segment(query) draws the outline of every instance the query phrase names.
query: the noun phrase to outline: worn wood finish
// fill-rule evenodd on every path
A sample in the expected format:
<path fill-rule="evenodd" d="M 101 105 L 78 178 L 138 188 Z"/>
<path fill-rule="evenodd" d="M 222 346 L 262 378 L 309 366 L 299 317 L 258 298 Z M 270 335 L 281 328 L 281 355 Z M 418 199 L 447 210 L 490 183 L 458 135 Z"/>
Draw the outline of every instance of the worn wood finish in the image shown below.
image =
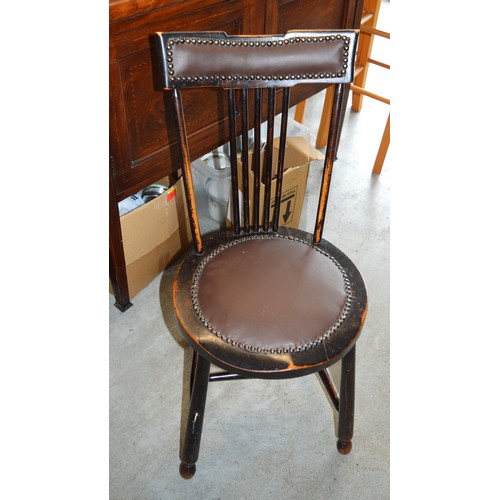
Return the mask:
<path fill-rule="evenodd" d="M 322 179 L 320 197 L 318 205 L 317 215 L 314 236 L 314 243 L 320 243 L 322 236 L 330 186 L 334 160 L 336 156 L 340 135 L 340 124 L 344 94 L 345 90 L 345 84 L 337 84 L 335 87 L 333 103 L 333 110 L 331 114 L 331 121 L 329 129 L 326 155 Z"/>
<path fill-rule="evenodd" d="M 187 137 L 184 119 L 181 92 L 175 89 L 170 93 L 165 93 L 164 98 L 167 102 L 164 107 L 168 109 L 169 104 L 168 100 L 171 98 L 174 105 L 174 117 L 177 133 L 177 140 L 180 147 L 179 150 L 180 155 L 179 162 L 181 166 L 183 175 L 183 180 L 186 196 L 190 226 L 193 237 L 193 242 L 196 254 L 202 254 L 203 250 L 203 246 L 200 227 L 199 224 L 191 169 L 191 165 L 187 141 Z"/>
<path fill-rule="evenodd" d="M 238 380 L 243 379 L 247 379 L 247 377 L 244 377 L 238 374 L 229 372 L 218 372 L 210 374 L 209 381 L 212 382 L 217 381 Z"/>
<path fill-rule="evenodd" d="M 275 379 L 296 377 L 313 373 L 325 369 L 343 357 L 356 341 L 361 331 L 367 310 L 367 297 L 362 277 L 350 259 L 340 249 L 323 239 L 317 246 L 334 257 L 344 269 L 355 293 L 351 311 L 348 318 L 342 325 L 334 336 L 322 342 L 318 347 L 298 352 L 267 355 L 252 354 L 217 337 L 201 324 L 193 308 L 190 293 L 193 274 L 202 257 L 190 252 L 182 263 L 174 282 L 173 298 L 175 311 L 185 339 L 199 354 L 224 370 L 249 377 Z M 238 237 L 225 232 L 215 232 L 204 240 L 205 255 L 215 248 Z M 313 243 L 312 235 L 301 230 L 289 228 L 280 228 L 277 233 L 282 235 L 294 237 Z"/>
<path fill-rule="evenodd" d="M 178 169 L 178 148 L 171 120 L 166 120 L 162 108 L 161 95 L 153 90 L 149 36 L 156 31 L 192 31 L 199 30 L 224 31 L 230 34 L 283 33 L 291 29 L 312 29 L 357 28 L 360 22 L 363 0 L 191 0 L 179 2 L 172 0 L 110 0 L 109 65 L 110 99 L 110 174 L 113 178 L 113 200 L 115 204 Z M 197 158 L 229 141 L 227 104 L 220 89 L 200 89 L 185 95 L 186 125 L 192 158 Z M 117 308 L 126 309 L 129 305 L 123 250 L 119 236 L 114 231 L 110 234 L 111 276 L 116 280 L 115 293 Z M 296 86 L 291 94 L 291 106 L 322 90 L 324 85 Z M 118 212 L 110 211 L 110 228 L 119 226 Z"/>

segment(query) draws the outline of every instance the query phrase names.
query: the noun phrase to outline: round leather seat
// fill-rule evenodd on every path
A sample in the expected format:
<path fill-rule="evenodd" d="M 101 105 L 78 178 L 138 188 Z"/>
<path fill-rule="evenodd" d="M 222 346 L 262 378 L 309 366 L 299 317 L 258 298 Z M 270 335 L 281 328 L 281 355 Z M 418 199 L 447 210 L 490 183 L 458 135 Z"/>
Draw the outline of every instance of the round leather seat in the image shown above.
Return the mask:
<path fill-rule="evenodd" d="M 235 345 L 259 352 L 286 352 L 290 349 L 309 347 L 315 345 L 334 333 L 347 314 L 349 308 L 351 295 L 349 282 L 344 271 L 335 259 L 316 247 L 297 239 L 270 237 L 250 237 L 234 240 L 230 245 L 221 245 L 204 258 L 198 267 L 192 293 L 193 305 L 198 316 L 211 332 Z"/>

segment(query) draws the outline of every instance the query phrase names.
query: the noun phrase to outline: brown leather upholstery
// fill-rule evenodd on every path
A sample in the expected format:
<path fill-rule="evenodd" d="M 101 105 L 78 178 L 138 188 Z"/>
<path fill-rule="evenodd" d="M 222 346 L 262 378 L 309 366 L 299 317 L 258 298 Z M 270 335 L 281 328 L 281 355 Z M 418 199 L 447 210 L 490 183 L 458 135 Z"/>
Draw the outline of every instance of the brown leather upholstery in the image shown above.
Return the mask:
<path fill-rule="evenodd" d="M 305 345 L 318 339 L 338 321 L 344 308 L 347 296 L 344 277 L 337 263 L 325 254 L 300 241 L 275 238 L 259 239 L 249 238 L 222 250 L 207 262 L 201 274 L 198 286 L 198 303 L 201 310 L 199 314 L 208 320 L 209 326 L 236 342 L 267 349 L 286 348 Z"/>
<path fill-rule="evenodd" d="M 289 85 L 303 80 L 336 83 L 351 81 L 354 61 L 356 40 L 354 31 L 330 31 L 290 32 L 282 36 L 232 37 L 222 33 L 157 33 L 154 40 L 163 56 L 156 64 L 160 65 L 161 81 L 159 86 L 164 88 L 221 84 L 228 86 L 256 86 L 266 82 L 283 85 Z"/>

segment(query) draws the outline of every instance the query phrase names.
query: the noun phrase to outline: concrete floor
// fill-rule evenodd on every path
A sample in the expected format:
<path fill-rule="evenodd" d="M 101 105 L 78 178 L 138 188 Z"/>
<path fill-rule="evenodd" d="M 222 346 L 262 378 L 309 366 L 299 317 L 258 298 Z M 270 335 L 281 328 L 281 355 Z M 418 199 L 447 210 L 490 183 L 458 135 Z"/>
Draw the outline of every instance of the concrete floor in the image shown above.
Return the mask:
<path fill-rule="evenodd" d="M 133 307 L 123 314 L 118 311 L 111 296 L 109 300 L 110 339 L 110 494 L 111 500 L 219 499 L 389 499 L 389 202 L 390 150 L 380 176 L 370 174 L 387 116 L 388 106 L 365 97 L 362 113 L 353 113 L 348 106 L 338 159 L 335 165 L 324 237 L 346 252 L 360 269 L 368 291 L 369 309 L 363 332 L 358 342 L 357 362 L 355 431 L 352 452 L 345 457 L 336 451 L 335 436 L 336 416 L 316 375 L 283 381 L 254 380 L 212 383 L 209 388 L 198 470 L 192 481 L 183 480 L 178 473 L 181 415 L 185 415 L 187 400 L 187 381 L 190 353 L 181 337 L 170 303 L 172 281 L 178 264 L 170 266 L 133 300 Z M 311 165 L 300 228 L 312 230 L 316 213 L 316 203 L 310 193 L 317 192 L 320 180 L 320 161 Z M 323 100 L 321 94 L 309 100 L 305 121 L 315 137 Z M 374 66 L 370 71 L 371 90 L 378 91 L 388 75 Z M 388 30 L 387 16 L 389 2 L 383 2 L 378 26 Z M 331 371 L 338 383 L 338 366 Z"/>

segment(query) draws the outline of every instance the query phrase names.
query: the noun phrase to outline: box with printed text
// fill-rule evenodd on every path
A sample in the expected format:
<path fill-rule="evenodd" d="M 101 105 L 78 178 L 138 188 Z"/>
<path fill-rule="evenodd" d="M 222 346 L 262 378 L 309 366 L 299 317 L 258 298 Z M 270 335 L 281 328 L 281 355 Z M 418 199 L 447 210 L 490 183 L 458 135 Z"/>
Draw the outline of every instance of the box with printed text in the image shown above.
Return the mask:
<path fill-rule="evenodd" d="M 284 170 L 282 187 L 279 226 L 298 228 L 300 220 L 304 198 L 306 190 L 310 161 L 324 159 L 324 154 L 317 150 L 302 136 L 287 137 L 285 152 Z M 274 143 L 271 191 L 271 201 L 270 220 L 274 212 L 274 200 L 277 182 L 276 178 L 279 144 L 279 138 L 275 138 Z M 250 200 L 250 223 L 253 224 L 253 198 L 254 174 L 252 170 L 252 160 L 253 152 L 249 152 L 249 178 Z M 242 168 L 241 159 L 239 158 L 238 165 L 240 221 L 242 221 Z M 259 198 L 260 204 L 259 212 L 260 216 L 260 222 L 262 224 L 265 186 L 261 178 Z M 228 222 L 232 224 L 232 208 L 230 202 L 228 210 Z M 265 152 L 261 154 L 261 170 L 263 169 Z"/>

